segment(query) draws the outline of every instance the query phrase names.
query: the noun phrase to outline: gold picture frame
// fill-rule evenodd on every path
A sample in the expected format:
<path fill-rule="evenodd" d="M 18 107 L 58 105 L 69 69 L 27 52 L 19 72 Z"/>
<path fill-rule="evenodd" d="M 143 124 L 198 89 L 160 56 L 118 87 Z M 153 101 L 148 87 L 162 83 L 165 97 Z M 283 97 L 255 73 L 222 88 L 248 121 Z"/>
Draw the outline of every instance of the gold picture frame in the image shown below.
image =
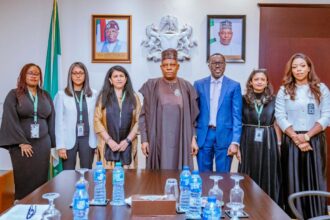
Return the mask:
<path fill-rule="evenodd" d="M 92 15 L 92 63 L 131 63 L 131 58 L 132 54 L 131 47 L 131 37 L 132 19 L 131 15 Z"/>

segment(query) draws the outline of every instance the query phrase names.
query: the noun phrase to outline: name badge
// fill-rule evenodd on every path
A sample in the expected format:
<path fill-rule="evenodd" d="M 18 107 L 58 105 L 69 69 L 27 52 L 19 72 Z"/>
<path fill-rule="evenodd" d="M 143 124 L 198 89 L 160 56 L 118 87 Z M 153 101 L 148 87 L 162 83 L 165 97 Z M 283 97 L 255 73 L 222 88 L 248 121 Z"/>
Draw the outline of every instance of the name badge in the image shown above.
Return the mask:
<path fill-rule="evenodd" d="M 79 137 L 84 136 L 84 123 L 81 123 L 77 124 L 77 136 Z"/>
<path fill-rule="evenodd" d="M 256 128 L 255 131 L 254 141 L 257 142 L 262 142 L 263 138 L 264 129 L 262 128 Z"/>
<path fill-rule="evenodd" d="M 31 124 L 31 138 L 39 138 L 39 124 Z"/>
<path fill-rule="evenodd" d="M 308 114 L 314 115 L 315 113 L 315 105 L 313 103 L 309 103 L 307 106 L 307 110 Z"/>

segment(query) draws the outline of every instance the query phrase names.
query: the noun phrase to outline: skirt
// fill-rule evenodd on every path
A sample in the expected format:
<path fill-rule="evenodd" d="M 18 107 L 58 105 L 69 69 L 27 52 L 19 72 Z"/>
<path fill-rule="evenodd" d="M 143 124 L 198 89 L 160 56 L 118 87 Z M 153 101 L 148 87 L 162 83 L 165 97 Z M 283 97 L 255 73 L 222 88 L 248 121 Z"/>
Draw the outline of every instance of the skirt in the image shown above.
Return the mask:
<path fill-rule="evenodd" d="M 314 190 L 326 191 L 327 186 L 326 167 L 327 146 L 325 133 L 321 132 L 310 139 L 310 144 L 313 149 L 312 151 L 302 152 L 294 142 L 286 134 L 284 137 L 281 148 L 282 175 L 283 175 L 282 193 L 284 202 L 284 209 L 290 217 L 294 218 L 295 217 L 288 204 L 288 198 L 290 194 L 303 191 Z M 318 197 L 316 196 L 310 197 L 305 196 L 295 201 L 295 206 L 305 219 L 327 214 L 327 201 L 325 197 Z M 295 132 L 299 134 L 307 132 Z"/>

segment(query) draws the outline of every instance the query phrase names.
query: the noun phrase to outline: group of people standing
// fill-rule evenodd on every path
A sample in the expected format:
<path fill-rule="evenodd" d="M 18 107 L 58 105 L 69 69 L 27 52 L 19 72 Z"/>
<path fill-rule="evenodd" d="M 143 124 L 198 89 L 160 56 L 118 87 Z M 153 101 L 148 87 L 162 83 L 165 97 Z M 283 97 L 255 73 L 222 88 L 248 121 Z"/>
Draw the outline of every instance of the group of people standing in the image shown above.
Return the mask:
<path fill-rule="evenodd" d="M 313 63 L 306 55 L 298 53 L 293 55 L 287 63 L 281 88 L 275 97 L 266 69 L 253 70 L 247 81 L 243 97 L 239 83 L 224 76 L 226 65 L 225 57 L 218 53 L 211 55 L 208 64 L 211 74 L 207 77 L 197 81 L 192 85 L 184 79 L 177 76 L 179 68 L 176 49 L 168 49 L 162 52 L 161 68 L 163 77 L 150 79 L 139 90 L 143 97 L 142 107 L 138 95 L 134 92 L 129 74 L 122 66 L 112 66 L 106 74 L 102 89 L 99 93 L 90 87 L 88 70 L 82 62 L 73 63 L 69 69 L 67 85 L 64 91 L 59 91 L 53 102 L 46 91 L 42 90 L 42 76 L 40 67 L 34 64 L 28 64 L 23 67 L 18 79 L 17 88 L 10 91 L 5 100 L 0 135 L 0 146 L 8 149 L 13 163 L 15 186 L 15 199 L 21 199 L 46 181 L 49 166 L 50 148 L 55 146 L 63 162 L 64 169 L 75 169 L 76 159 L 78 153 L 81 167 L 92 168 L 95 151 L 105 167 L 112 168 L 115 161 L 121 161 L 125 168 L 137 168 L 137 133 L 141 134 L 141 149 L 146 158 L 146 169 L 182 169 L 183 165 L 193 166 L 193 156 L 197 155 L 198 168 L 200 172 L 213 171 L 213 160 L 217 172 L 229 172 L 233 156 L 239 159 L 239 172 L 249 175 L 272 199 L 284 208 L 287 213 L 293 217 L 286 200 L 291 193 L 307 190 L 326 190 L 326 140 L 324 131 L 330 122 L 330 97 L 328 87 L 320 81 L 315 72 Z M 319 198 L 308 198 L 299 202 L 298 207 L 306 218 L 326 213 L 326 201 Z"/>

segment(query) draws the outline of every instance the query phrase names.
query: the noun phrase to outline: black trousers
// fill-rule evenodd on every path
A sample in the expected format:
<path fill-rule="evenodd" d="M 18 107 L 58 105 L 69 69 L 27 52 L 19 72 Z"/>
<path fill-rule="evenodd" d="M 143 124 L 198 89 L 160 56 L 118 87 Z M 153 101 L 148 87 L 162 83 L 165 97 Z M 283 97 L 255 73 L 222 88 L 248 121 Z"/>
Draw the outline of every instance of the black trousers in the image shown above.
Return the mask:
<path fill-rule="evenodd" d="M 94 156 L 95 149 L 91 148 L 89 145 L 89 136 L 84 136 L 82 137 L 76 137 L 76 142 L 73 148 L 69 150 L 67 150 L 67 159 L 63 161 L 63 169 L 66 170 L 74 170 L 76 165 L 76 159 L 77 153 L 79 153 L 80 165 L 81 168 L 85 168 L 92 169 L 92 167 Z"/>

